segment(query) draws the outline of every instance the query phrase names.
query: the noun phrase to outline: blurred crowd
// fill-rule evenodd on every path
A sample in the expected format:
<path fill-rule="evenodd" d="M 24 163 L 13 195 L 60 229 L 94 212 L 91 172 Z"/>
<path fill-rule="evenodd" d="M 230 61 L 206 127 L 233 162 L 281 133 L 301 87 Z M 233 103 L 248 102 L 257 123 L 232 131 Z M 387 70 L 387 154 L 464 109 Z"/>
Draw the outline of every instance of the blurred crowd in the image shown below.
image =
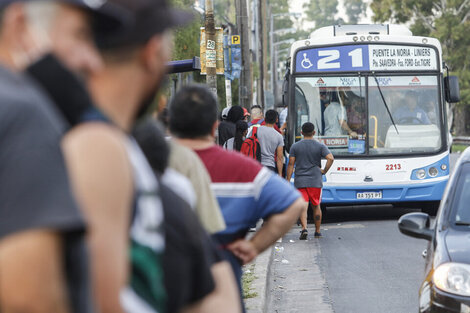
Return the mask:
<path fill-rule="evenodd" d="M 217 99 L 206 87 L 198 85 L 183 87 L 170 101 L 166 114 L 158 116 L 159 122 L 148 112 L 168 70 L 167 63 L 171 56 L 173 28 L 183 26 L 193 18 L 190 13 L 172 8 L 165 0 L 0 0 L 0 313 L 58 312 L 137 312 L 244 312 L 241 283 L 242 265 L 249 263 L 287 232 L 307 207 L 297 190 L 282 178 L 283 144 L 277 111 L 268 111 L 264 117 L 260 107 L 253 107 L 250 113 L 239 107 L 232 107 L 219 128 Z M 260 140 L 261 157 L 257 160 L 239 153 L 246 138 L 252 137 L 255 132 Z M 261 218 L 264 224 L 247 236 Z"/>

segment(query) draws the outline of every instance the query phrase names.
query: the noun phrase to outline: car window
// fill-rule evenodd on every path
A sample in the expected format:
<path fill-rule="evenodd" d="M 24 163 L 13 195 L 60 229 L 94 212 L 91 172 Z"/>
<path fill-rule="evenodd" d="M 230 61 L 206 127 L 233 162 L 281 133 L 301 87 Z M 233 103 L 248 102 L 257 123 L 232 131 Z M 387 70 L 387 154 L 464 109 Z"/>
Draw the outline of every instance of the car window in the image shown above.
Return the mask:
<path fill-rule="evenodd" d="M 454 198 L 454 208 L 456 208 L 455 215 L 455 223 L 470 223 L 470 163 L 468 163 L 463 165 L 460 178 L 458 179 L 456 192 Z"/>

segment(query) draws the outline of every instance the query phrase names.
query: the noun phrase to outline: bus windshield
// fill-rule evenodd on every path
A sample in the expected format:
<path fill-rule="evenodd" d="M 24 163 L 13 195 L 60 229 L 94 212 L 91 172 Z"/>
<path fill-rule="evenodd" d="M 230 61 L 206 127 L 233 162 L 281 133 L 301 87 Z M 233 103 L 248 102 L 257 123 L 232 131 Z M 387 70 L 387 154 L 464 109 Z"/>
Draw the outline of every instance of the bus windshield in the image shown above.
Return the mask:
<path fill-rule="evenodd" d="M 298 77 L 295 81 L 295 102 L 296 124 L 294 129 L 296 142 L 301 139 L 300 129 L 303 123 L 310 121 L 315 125 L 317 139 L 328 146 L 333 155 L 398 155 L 420 153 L 432 153 L 440 150 L 443 142 L 441 135 L 442 119 L 440 115 L 438 77 L 430 75 L 414 76 L 366 76 L 356 76 Z"/>

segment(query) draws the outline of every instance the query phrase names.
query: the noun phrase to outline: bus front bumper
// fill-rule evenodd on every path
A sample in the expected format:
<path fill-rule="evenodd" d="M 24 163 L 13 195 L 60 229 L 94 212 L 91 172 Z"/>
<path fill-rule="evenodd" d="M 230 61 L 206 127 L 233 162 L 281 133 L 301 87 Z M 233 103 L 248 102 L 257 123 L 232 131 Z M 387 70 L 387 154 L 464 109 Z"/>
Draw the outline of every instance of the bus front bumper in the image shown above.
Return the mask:
<path fill-rule="evenodd" d="M 390 185 L 334 186 L 326 184 L 323 188 L 322 199 L 322 203 L 327 204 L 350 204 L 385 203 L 408 202 L 431 201 L 440 201 L 447 183 L 449 177 L 445 177 L 445 179 L 437 181 Z M 364 195 L 373 197 L 374 198 L 364 199 Z"/>

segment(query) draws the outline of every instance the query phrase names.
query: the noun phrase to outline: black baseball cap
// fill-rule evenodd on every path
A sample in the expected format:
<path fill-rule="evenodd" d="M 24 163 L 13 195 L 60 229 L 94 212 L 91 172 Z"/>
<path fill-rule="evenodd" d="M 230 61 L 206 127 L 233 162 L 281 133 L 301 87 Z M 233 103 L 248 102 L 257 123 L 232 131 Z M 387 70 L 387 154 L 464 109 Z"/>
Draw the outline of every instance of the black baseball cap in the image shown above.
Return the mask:
<path fill-rule="evenodd" d="M 167 29 L 185 25 L 192 21 L 194 17 L 192 13 L 187 11 L 178 9 L 171 7 L 167 0 L 107 0 L 112 4 L 120 7 L 126 10 L 131 15 L 130 23 L 128 23 L 111 37 L 108 33 L 106 36 L 97 36 L 96 40 L 99 47 L 105 49 L 109 49 L 136 45 L 145 43 L 153 36 L 163 32 Z"/>
<path fill-rule="evenodd" d="M 50 1 L 74 5 L 87 11 L 91 14 L 94 31 L 99 33 L 103 36 L 109 32 L 114 32 L 123 28 L 130 23 L 131 17 L 130 13 L 126 10 L 105 0 L 41 0 L 44 1 Z M 0 10 L 13 3 L 25 2 L 40 1 L 38 0 L 0 0 Z"/>

